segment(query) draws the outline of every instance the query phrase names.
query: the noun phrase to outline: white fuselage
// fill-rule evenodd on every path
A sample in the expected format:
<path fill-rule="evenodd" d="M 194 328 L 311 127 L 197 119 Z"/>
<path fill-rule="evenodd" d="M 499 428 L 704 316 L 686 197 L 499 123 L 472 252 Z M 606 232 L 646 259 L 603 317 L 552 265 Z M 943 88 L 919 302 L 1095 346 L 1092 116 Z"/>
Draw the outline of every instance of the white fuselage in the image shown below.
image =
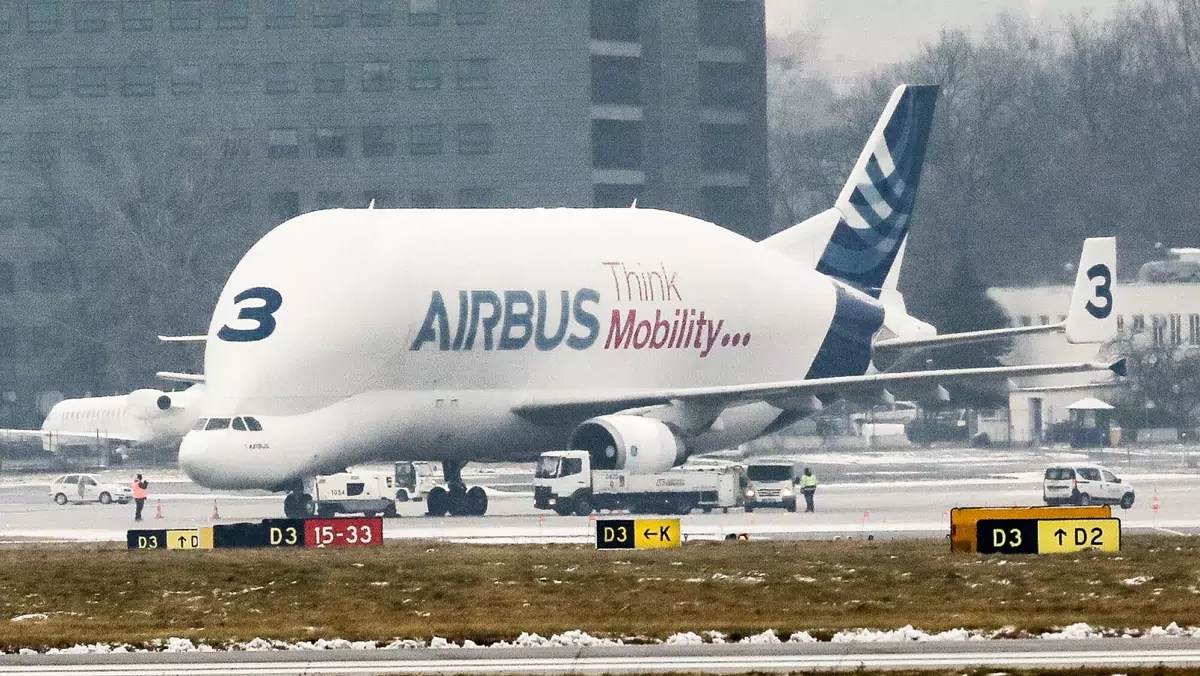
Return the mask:
<path fill-rule="evenodd" d="M 197 418 L 202 387 L 195 387 L 187 392 L 170 393 L 176 405 L 166 411 L 152 411 L 153 415 L 143 415 L 131 404 L 130 395 L 121 395 L 64 399 L 53 406 L 42 423 L 41 436 L 44 449 L 53 453 L 62 448 L 76 446 L 94 446 L 106 443 L 133 446 L 165 447 L 177 444 L 192 426 Z"/>
<path fill-rule="evenodd" d="M 669 212 L 635 209 L 507 210 L 337 210 L 309 213 L 279 226 L 250 249 L 233 272 L 218 301 L 208 333 L 205 357 L 206 395 L 202 417 L 253 416 L 263 424 L 261 433 L 229 429 L 189 432 L 181 448 L 181 465 L 196 482 L 213 487 L 280 488 L 302 477 L 378 459 L 477 460 L 529 460 L 564 443 L 581 418 L 569 414 L 533 421 L 512 413 L 513 407 L 537 395 L 596 395 L 679 387 L 714 386 L 806 378 L 836 313 L 834 282 L 804 265 L 713 224 Z M 763 403 L 728 408 L 711 431 L 691 441 L 692 453 L 731 447 L 758 436 L 781 416 L 781 408 Z"/>

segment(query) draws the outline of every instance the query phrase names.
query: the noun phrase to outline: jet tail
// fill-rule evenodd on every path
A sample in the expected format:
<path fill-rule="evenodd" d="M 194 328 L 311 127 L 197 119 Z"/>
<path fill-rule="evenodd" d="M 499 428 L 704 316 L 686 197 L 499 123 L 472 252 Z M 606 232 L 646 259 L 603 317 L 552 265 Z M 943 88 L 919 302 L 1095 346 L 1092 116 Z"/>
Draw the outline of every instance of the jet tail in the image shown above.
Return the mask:
<path fill-rule="evenodd" d="M 897 287 L 899 263 L 908 232 L 908 223 L 914 206 L 939 89 L 937 85 L 901 85 L 895 89 L 847 181 L 832 208 L 767 239 L 764 243 L 796 259 L 812 265 L 820 272 L 845 281 L 879 298 L 881 289 Z"/>
<path fill-rule="evenodd" d="M 1117 316 L 1114 312 L 1114 298 L 1113 287 L 1115 282 L 1116 246 L 1114 237 L 1090 238 L 1085 240 L 1078 267 L 1065 324 L 1065 330 L 1068 342 L 1073 344 L 1088 343 L 1102 343 L 1109 340 L 1115 335 Z"/>

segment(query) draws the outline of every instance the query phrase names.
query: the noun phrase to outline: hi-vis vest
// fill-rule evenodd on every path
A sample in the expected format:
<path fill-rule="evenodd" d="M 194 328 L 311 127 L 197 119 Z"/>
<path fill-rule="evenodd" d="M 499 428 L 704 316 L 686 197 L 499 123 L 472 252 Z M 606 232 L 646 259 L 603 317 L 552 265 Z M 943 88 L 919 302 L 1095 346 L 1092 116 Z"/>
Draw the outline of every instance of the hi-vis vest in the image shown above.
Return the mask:
<path fill-rule="evenodd" d="M 134 499 L 144 499 L 148 497 L 148 492 L 146 488 L 142 486 L 142 482 L 134 481 L 132 484 L 132 490 Z"/>
<path fill-rule="evenodd" d="M 801 475 L 801 488 L 815 488 L 817 485 L 817 480 L 815 475 Z"/>

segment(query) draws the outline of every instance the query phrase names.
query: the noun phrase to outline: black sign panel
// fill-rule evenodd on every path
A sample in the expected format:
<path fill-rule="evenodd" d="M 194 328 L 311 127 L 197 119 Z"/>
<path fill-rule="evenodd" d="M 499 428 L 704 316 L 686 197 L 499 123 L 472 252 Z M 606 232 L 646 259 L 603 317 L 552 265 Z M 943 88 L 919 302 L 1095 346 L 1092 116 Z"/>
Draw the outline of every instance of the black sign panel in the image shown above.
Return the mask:
<path fill-rule="evenodd" d="M 266 519 L 262 521 L 263 539 L 260 546 L 275 547 L 305 547 L 305 519 Z"/>
<path fill-rule="evenodd" d="M 633 519 L 627 520 L 597 520 L 596 525 L 596 549 L 635 549 L 635 530 L 636 524 Z"/>
<path fill-rule="evenodd" d="M 127 549 L 167 549 L 166 532 L 165 528 L 157 530 L 127 530 Z"/>
<path fill-rule="evenodd" d="M 221 524 L 213 526 L 213 548 L 250 548 L 266 546 L 267 538 L 263 525 L 256 523 L 236 523 L 232 524 Z"/>
<path fill-rule="evenodd" d="M 977 548 L 979 553 L 988 554 L 994 553 L 1017 554 L 1035 554 L 1039 553 L 1038 536 L 1038 521 L 1034 519 L 1001 519 L 991 520 L 985 519 L 977 522 Z"/>

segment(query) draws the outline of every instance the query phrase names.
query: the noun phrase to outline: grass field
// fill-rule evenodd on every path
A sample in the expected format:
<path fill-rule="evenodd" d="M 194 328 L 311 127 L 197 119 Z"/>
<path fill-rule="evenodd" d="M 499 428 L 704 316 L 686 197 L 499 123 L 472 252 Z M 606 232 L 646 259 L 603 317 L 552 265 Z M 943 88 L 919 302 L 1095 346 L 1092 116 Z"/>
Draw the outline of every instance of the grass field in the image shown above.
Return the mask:
<path fill-rule="evenodd" d="M 1142 628 L 1170 623 L 1200 625 L 1200 538 L 1129 536 L 1121 553 L 1015 557 L 951 554 L 945 542 L 928 541 L 687 543 L 680 551 L 598 552 L 587 546 L 491 546 L 404 542 L 366 550 L 128 551 L 115 545 L 19 545 L 0 547 L 0 647 L 42 647 L 101 641 L 138 643 L 175 635 L 215 643 L 260 637 L 287 640 L 326 638 L 373 639 L 442 637 L 481 642 L 512 638 L 524 631 L 550 634 L 579 628 L 595 635 L 662 638 L 678 631 L 718 630 L 735 637 L 773 628 L 781 633 L 804 629 L 819 638 L 847 628 L 891 629 L 910 624 L 930 632 L 960 627 L 1038 632 L 1082 621 L 1096 626 Z M 13 623 L 7 618 L 40 613 L 48 617 Z"/>

